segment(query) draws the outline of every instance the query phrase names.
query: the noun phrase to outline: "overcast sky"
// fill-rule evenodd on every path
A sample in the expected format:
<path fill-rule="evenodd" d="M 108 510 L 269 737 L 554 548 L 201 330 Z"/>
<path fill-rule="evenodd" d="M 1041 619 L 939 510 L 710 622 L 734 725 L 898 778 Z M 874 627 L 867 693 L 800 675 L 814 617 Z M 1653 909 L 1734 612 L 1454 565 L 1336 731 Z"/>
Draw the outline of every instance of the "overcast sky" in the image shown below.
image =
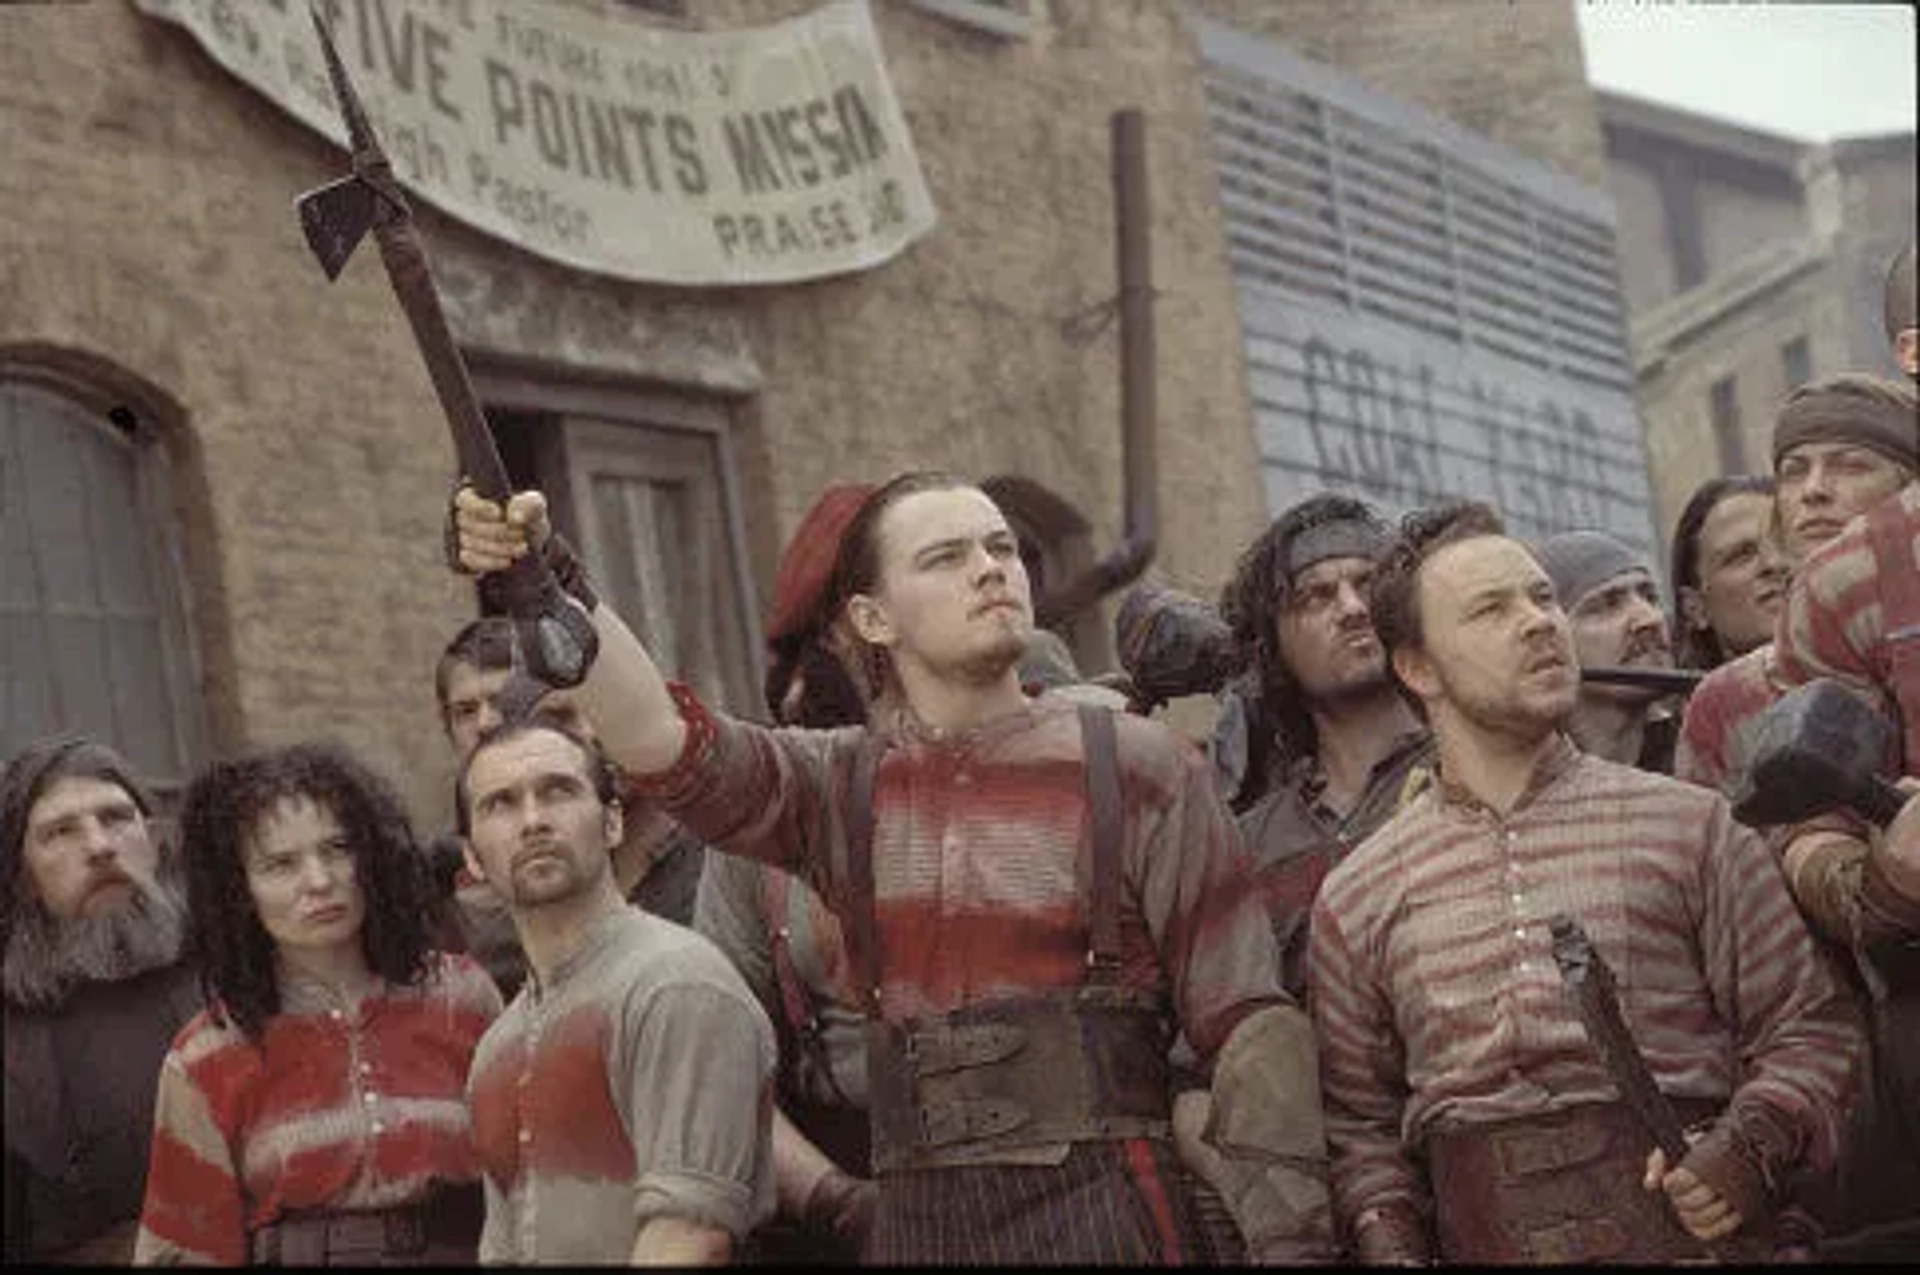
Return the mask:
<path fill-rule="evenodd" d="M 1810 141 L 1916 129 L 1915 12 L 1907 3 L 1855 4 L 1726 2 L 1648 3 L 1643 0 L 1575 0 L 1590 80 L 1599 87 L 1647 98 L 1758 129 Z"/>

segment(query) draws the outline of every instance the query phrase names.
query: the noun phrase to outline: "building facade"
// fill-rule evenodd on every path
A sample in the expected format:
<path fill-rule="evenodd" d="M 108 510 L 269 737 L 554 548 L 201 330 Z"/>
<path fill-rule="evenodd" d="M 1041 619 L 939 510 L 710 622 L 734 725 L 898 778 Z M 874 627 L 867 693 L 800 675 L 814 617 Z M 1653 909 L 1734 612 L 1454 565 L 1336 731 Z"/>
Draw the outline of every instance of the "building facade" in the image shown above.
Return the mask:
<path fill-rule="evenodd" d="M 1903 134 L 1808 144 L 1616 94 L 1598 96 L 1608 155 L 1608 181 L 1617 209 L 1624 288 L 1631 308 L 1631 338 L 1662 527 L 1670 531 L 1688 497 L 1703 481 L 1723 473 L 1766 473 L 1775 412 L 1788 391 L 1807 380 L 1848 371 L 1897 375 L 1881 319 L 1886 271 L 1915 228 L 1915 136 Z"/>
<path fill-rule="evenodd" d="M 738 712 L 757 711 L 759 626 L 782 541 L 825 484 L 935 466 L 994 480 L 1053 583 L 1108 552 L 1121 534 L 1124 503 L 1117 332 L 1097 321 L 1116 293 L 1110 117 L 1136 107 L 1147 117 L 1157 356 L 1158 577 L 1210 596 L 1268 516 L 1237 281 L 1222 204 L 1198 16 L 1286 45 L 1595 189 L 1603 152 L 1569 6 L 1482 3 L 1486 21 L 1462 20 L 1459 7 L 1206 0 L 875 0 L 871 17 L 936 210 L 936 228 L 886 264 L 806 283 L 705 289 L 618 282 L 530 255 L 415 201 L 450 319 L 515 480 L 541 484 L 610 595 L 674 669 Z M 441 515 L 455 466 L 438 405 L 379 263 L 366 252 L 329 285 L 302 240 L 292 200 L 344 172 L 343 153 L 216 65 L 188 32 L 124 1 L 0 8 L 0 120 L 12 161 L 0 175 L 0 280 L 0 624 L 0 748 L 61 727 L 115 740 L 155 779 L 176 785 L 208 756 L 316 735 L 343 739 L 396 779 L 423 820 L 446 813 L 451 763 L 438 743 L 430 674 L 440 646 L 474 610 L 473 592 L 440 564 Z M 636 4 L 571 0 L 574 7 L 643 24 L 705 30 L 768 24 L 814 8 L 801 0 Z M 1108 607 L 1064 626 L 1085 667 L 1109 665 Z"/>

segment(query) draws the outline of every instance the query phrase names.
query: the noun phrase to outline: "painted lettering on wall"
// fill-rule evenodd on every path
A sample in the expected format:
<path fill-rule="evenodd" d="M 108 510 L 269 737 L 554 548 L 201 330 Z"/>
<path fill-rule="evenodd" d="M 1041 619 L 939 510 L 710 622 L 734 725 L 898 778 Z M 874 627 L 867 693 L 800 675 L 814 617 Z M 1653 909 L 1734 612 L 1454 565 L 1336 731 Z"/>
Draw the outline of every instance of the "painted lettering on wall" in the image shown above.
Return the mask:
<path fill-rule="evenodd" d="M 1532 371 L 1509 370 L 1501 357 L 1466 358 L 1449 342 L 1434 351 L 1358 323 L 1317 325 L 1297 317 L 1278 332 L 1269 326 L 1253 350 L 1251 372 L 1269 481 L 1292 501 L 1321 488 L 1357 493 L 1391 511 L 1456 499 L 1483 499 L 1499 509 L 1516 532 L 1528 535 L 1573 528 L 1606 529 L 1639 546 L 1651 545 L 1649 484 L 1630 397 Z"/>

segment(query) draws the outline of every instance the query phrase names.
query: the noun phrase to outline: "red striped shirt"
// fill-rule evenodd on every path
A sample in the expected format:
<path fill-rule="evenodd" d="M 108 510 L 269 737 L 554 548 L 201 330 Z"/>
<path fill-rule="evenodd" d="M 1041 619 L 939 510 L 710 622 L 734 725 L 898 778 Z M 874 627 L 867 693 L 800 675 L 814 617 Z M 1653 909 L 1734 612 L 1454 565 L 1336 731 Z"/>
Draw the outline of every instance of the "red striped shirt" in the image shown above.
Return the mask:
<path fill-rule="evenodd" d="M 1865 515 L 1852 521 L 1836 538 L 1817 548 L 1797 574 L 1776 629 L 1780 674 L 1790 685 L 1824 677 L 1833 677 L 1888 708 L 1888 691 L 1895 687 L 1894 644 L 1889 638 L 1885 594 Z M 1906 485 L 1897 496 L 1913 551 L 1905 569 L 1920 574 L 1920 481 Z M 1920 774 L 1920 755 L 1907 758 L 1908 771 Z M 1901 641 L 1920 642 L 1920 635 L 1906 634 Z"/>
<path fill-rule="evenodd" d="M 1077 706 L 1043 698 L 971 732 L 934 740 L 895 722 L 875 781 L 873 846 L 883 1014 L 896 1021 L 943 1013 L 968 1005 L 1082 984 L 1089 942 L 1090 825 Z M 1283 1001 L 1273 938 L 1239 838 L 1198 751 L 1160 724 L 1122 712 L 1115 719 L 1125 818 L 1121 920 L 1122 978 L 1130 986 L 1162 994 L 1204 1061 L 1247 1013 Z M 801 873 L 844 916 L 848 897 L 831 872 L 860 731 L 774 730 L 710 714 L 680 687 L 675 689 L 690 725 L 687 750 L 672 769 L 638 783 L 710 845 Z"/>
<path fill-rule="evenodd" d="M 1710 671 L 1687 699 L 1674 761 L 1674 778 L 1718 791 L 1732 799 L 1753 758 L 1762 714 L 1789 686 L 1779 678 L 1772 644 L 1763 645 Z"/>
<path fill-rule="evenodd" d="M 1624 1014 L 1657 1081 L 1670 1095 L 1732 1100 L 1733 1115 L 1761 1103 L 1795 1132 L 1804 1161 L 1830 1164 L 1860 1038 L 1847 1003 L 1818 958 L 1771 855 L 1756 834 L 1733 823 L 1724 799 L 1695 787 L 1581 754 L 1562 738 L 1526 796 L 1503 818 L 1454 789 L 1431 788 L 1331 871 L 1320 891 L 1310 926 L 1309 984 L 1320 1044 L 1337 1207 L 1349 1224 L 1369 1207 L 1422 1203 L 1428 1194 L 1407 1151 L 1438 1121 L 1483 1122 L 1612 1099 L 1616 1093 L 1571 1004 L 1551 953 L 1548 918 L 1565 911 L 1582 924 L 1617 977 Z"/>
<path fill-rule="evenodd" d="M 284 981 L 282 1011 L 269 1020 L 257 1043 L 203 1011 L 182 1029 L 162 1066 L 155 1112 L 155 1132 L 135 1258 L 138 1263 L 242 1264 L 249 1259 L 249 1233 L 294 1209 L 380 1209 L 423 1199 L 433 1182 L 470 1183 L 480 1175 L 464 1098 L 468 1066 L 485 1028 L 501 1011 L 499 992 L 471 958 L 441 954 L 418 987 L 385 987 L 349 1005 L 314 983 Z"/>

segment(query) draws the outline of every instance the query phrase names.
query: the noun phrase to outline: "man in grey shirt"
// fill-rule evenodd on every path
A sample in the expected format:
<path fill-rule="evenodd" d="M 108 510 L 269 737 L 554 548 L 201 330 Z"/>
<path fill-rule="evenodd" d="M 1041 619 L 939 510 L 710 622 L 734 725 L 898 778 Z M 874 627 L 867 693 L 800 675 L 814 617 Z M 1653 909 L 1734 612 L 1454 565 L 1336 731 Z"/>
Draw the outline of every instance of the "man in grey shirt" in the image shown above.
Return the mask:
<path fill-rule="evenodd" d="M 468 866 L 505 898 L 528 961 L 527 982 L 479 1043 L 469 1078 L 468 1095 L 488 1200 L 481 1261 L 706 1265 L 727 1263 L 735 1246 L 772 1208 L 769 1135 L 775 1045 L 765 1014 L 728 961 L 700 935 L 624 904 L 607 854 L 624 833 L 615 772 L 595 743 L 550 719 L 504 725 L 484 736 L 464 763 L 457 804 Z"/>

